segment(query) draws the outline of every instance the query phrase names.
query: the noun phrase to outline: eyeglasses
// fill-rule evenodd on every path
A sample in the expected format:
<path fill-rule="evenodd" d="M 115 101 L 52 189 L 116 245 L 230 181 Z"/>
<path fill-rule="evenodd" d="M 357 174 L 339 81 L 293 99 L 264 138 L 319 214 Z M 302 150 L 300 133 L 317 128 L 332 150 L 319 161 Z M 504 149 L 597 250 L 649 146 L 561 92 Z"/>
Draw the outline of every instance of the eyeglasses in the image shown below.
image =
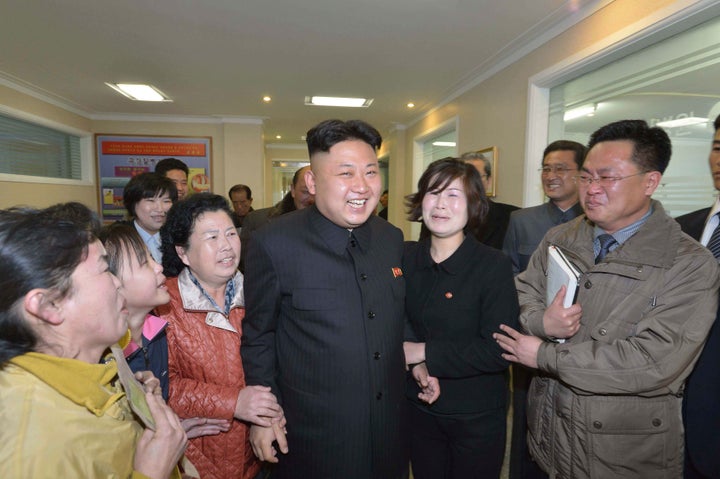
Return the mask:
<path fill-rule="evenodd" d="M 609 188 L 615 185 L 618 181 L 623 180 L 628 178 L 645 174 L 647 172 L 638 172 L 638 173 L 621 177 L 600 176 L 596 178 L 586 175 L 579 175 L 574 177 L 576 184 L 586 187 L 590 186 L 593 183 L 597 183 L 601 187 L 605 188 Z"/>
<path fill-rule="evenodd" d="M 568 168 L 564 166 L 544 166 L 538 170 L 544 175 L 549 175 L 547 174 L 553 173 L 557 175 L 563 175 L 570 171 L 577 170 L 577 168 Z"/>

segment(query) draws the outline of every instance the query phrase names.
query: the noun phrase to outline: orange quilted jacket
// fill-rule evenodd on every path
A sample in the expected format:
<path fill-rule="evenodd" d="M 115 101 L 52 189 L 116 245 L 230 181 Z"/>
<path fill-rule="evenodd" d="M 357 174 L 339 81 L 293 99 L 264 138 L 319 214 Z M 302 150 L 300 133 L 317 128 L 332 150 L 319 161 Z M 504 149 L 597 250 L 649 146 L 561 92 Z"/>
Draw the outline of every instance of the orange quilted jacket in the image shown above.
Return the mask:
<path fill-rule="evenodd" d="M 245 313 L 243 302 L 242 276 L 238 273 L 235 278 L 236 293 L 229 317 L 213 310 L 211 304 L 191 281 L 185 269 L 177 278 L 169 278 L 166 284 L 172 300 L 158 311 L 167 322 L 168 358 L 170 391 L 168 404 L 181 418 L 198 417 L 222 418 L 232 420 L 232 427 L 227 433 L 190 439 L 186 455 L 198 470 L 202 479 L 251 479 L 259 472 L 260 464 L 253 454 L 249 441 L 249 428 L 247 424 L 233 419 L 234 409 L 239 392 L 246 384 L 240 353 L 241 323 Z"/>

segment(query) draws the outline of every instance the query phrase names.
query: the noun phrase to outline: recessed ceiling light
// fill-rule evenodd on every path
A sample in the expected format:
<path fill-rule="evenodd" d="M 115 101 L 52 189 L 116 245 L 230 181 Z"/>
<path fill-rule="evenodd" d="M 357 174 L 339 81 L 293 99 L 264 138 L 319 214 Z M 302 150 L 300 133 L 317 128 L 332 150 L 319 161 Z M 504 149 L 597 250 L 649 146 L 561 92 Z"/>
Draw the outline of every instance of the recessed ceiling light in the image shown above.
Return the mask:
<path fill-rule="evenodd" d="M 406 104 L 407 108 L 411 108 L 411 109 L 415 107 L 415 104 L 412 102 L 410 102 Z"/>
<path fill-rule="evenodd" d="M 263 102 L 268 103 L 272 101 L 272 98 L 269 96 L 265 96 L 262 98 Z"/>
<path fill-rule="evenodd" d="M 708 118 L 692 117 L 686 117 L 673 120 L 665 121 L 656 123 L 656 126 L 667 128 L 673 128 L 701 124 L 710 122 Z"/>
<path fill-rule="evenodd" d="M 282 139 L 282 136 L 280 135 L 276 135 L 275 138 L 279 140 L 280 139 Z"/>
<path fill-rule="evenodd" d="M 369 107 L 372 103 L 374 99 L 341 97 L 307 96 L 305 98 L 305 105 L 316 106 L 325 106 L 348 107 Z"/>
<path fill-rule="evenodd" d="M 105 83 L 107 85 L 128 98 L 135 101 L 169 102 L 173 101 L 158 89 L 152 85 L 138 84 L 114 83 Z"/>

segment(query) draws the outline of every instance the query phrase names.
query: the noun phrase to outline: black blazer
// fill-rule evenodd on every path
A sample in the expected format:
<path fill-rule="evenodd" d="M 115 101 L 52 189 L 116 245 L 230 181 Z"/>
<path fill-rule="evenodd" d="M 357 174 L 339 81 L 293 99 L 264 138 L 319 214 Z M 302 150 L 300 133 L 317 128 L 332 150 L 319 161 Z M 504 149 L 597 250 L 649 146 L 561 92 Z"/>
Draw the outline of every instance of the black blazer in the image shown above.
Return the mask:
<path fill-rule="evenodd" d="M 255 232 L 246 258 L 245 295 L 247 308 L 244 320 L 241 352 L 247 384 L 269 384 L 281 400 L 287 420 L 289 453 L 279 458 L 277 478 L 299 477 L 336 479 L 401 478 L 407 473 L 408 457 L 404 427 L 407 402 L 404 396 L 405 361 L 402 347 L 405 285 L 401 267 L 403 242 L 401 230 L 373 215 L 366 223 L 351 232 L 327 220 L 314 206 L 281 216 Z"/>
<path fill-rule="evenodd" d="M 712 208 L 705 208 L 674 218 L 680 225 L 683 232 L 687 234 L 697 241 L 699 241 L 702 235 L 708 215 L 711 209 Z"/>
<path fill-rule="evenodd" d="M 718 326 L 719 315 L 709 334 L 707 341 L 693 371 L 687 380 L 683 402 L 683 408 L 685 423 L 686 449 L 686 479 L 712 478 L 720 477 L 720 405 L 720 326 Z M 683 232 L 699 241 L 701 237 L 711 208 L 704 208 L 676 218 Z"/>

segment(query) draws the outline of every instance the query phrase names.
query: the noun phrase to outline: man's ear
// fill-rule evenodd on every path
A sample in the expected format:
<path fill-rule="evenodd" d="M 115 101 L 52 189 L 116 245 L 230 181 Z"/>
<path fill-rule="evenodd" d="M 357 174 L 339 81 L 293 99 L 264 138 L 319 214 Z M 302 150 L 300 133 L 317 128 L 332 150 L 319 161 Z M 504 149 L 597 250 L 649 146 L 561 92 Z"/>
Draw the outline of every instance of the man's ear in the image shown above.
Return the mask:
<path fill-rule="evenodd" d="M 26 293 L 23 303 L 25 310 L 33 316 L 41 320 L 54 325 L 60 325 L 64 320 L 61 314 L 61 309 L 51 298 L 49 290 L 45 289 L 37 288 Z"/>
<path fill-rule="evenodd" d="M 315 195 L 316 193 L 315 176 L 312 170 L 309 170 L 304 173 L 305 178 L 305 182 L 307 187 L 310 194 Z"/>
<path fill-rule="evenodd" d="M 177 255 L 186 266 L 189 266 L 186 251 L 184 247 L 176 245 L 175 248 Z"/>
<path fill-rule="evenodd" d="M 652 196 L 652 195 L 660 184 L 661 183 L 662 175 L 659 171 L 651 171 L 646 174 L 645 180 L 646 196 Z"/>

